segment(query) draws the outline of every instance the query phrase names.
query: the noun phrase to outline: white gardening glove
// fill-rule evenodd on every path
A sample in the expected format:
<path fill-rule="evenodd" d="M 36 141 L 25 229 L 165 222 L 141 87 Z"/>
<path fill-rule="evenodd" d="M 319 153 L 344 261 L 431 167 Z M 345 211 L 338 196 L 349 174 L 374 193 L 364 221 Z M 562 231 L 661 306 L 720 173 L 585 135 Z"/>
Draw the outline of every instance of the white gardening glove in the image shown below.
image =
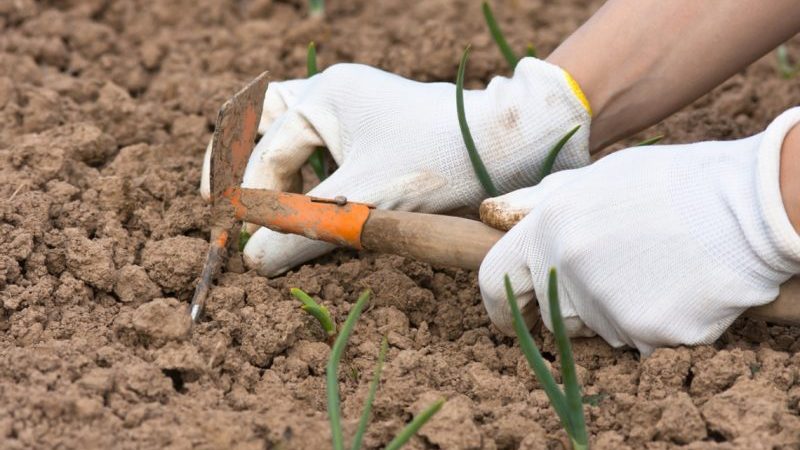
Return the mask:
<path fill-rule="evenodd" d="M 784 210 L 779 183 L 780 151 L 785 134 L 800 120 L 800 107 L 781 114 L 762 134 L 736 141 L 632 148 L 615 153 L 586 168 L 554 173 L 537 186 L 485 201 L 482 209 L 518 214 L 531 211 L 490 250 L 479 271 L 480 288 L 491 320 L 505 333 L 513 334 L 512 319 L 503 285 L 503 275 L 508 274 L 530 327 L 535 319 L 535 296 L 546 326 L 552 330 L 546 293 L 548 268 L 557 267 L 561 310 L 573 335 L 598 334 L 613 346 L 631 345 L 647 355 L 657 346 L 713 343 L 743 310 L 772 301 L 778 296 L 780 284 L 800 271 L 800 239 Z"/>
<path fill-rule="evenodd" d="M 351 201 L 372 203 L 380 208 L 437 213 L 464 207 L 476 208 L 486 196 L 474 172 L 461 136 L 457 118 L 455 87 L 452 83 L 419 83 L 366 66 L 353 64 L 337 64 L 310 79 L 271 83 L 266 94 L 264 112 L 260 128 L 264 136 L 255 148 L 244 176 L 243 187 L 290 190 L 298 172 L 316 146 L 326 146 L 339 166 L 338 170 L 308 194 L 319 197 L 344 196 Z M 542 163 L 550 149 L 564 134 L 577 125 L 582 126 L 558 155 L 555 171 L 588 165 L 588 135 L 590 115 L 577 86 L 561 68 L 533 58 L 525 58 L 518 65 L 512 78 L 495 77 L 485 90 L 464 91 L 467 120 L 479 152 L 498 190 L 505 192 L 539 183 Z M 266 276 L 274 276 L 332 249 L 332 245 L 261 228 L 252 236 L 244 250 L 246 264 Z M 207 198 L 208 186 L 205 182 L 201 188 Z M 209 176 L 206 161 L 203 180 Z"/>

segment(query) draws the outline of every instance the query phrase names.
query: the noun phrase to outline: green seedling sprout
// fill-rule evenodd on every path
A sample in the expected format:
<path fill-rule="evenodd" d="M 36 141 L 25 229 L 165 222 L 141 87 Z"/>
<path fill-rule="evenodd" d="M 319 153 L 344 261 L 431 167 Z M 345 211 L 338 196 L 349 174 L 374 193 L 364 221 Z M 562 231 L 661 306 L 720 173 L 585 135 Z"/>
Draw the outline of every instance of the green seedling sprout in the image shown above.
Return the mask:
<path fill-rule="evenodd" d="M 444 400 L 439 399 L 420 413 L 386 446 L 385 450 L 399 450 L 411 437 L 417 433 L 420 428 L 426 423 L 440 410 L 444 403 Z"/>
<path fill-rule="evenodd" d="M 519 60 L 519 58 L 507 42 L 501 29 L 495 18 L 492 10 L 488 2 L 484 1 L 482 5 L 483 14 L 491 35 L 498 47 L 501 53 L 506 60 L 512 70 L 515 68 Z"/>
<path fill-rule="evenodd" d="M 520 59 L 509 45 L 498 23 L 488 2 L 484 1 L 482 5 L 483 14 L 491 35 L 498 47 L 502 55 L 506 60 L 513 71 Z M 533 44 L 529 43 L 526 48 L 524 56 L 537 57 L 537 52 Z"/>
<path fill-rule="evenodd" d="M 322 181 L 327 177 L 327 169 L 324 156 L 324 147 L 317 147 L 309 157 L 308 161 L 319 180 Z M 313 41 L 309 43 L 307 51 L 307 75 L 309 78 L 318 73 L 315 43 Z"/>
<path fill-rule="evenodd" d="M 304 311 L 308 313 L 318 320 L 327 335 L 329 340 L 332 340 L 336 335 L 336 326 L 327 308 L 319 304 L 311 297 L 299 288 L 291 288 L 290 293 L 302 303 L 301 308 Z"/>
<path fill-rule="evenodd" d="M 372 407 L 379 383 L 385 358 L 388 351 L 388 340 L 385 335 L 382 340 L 377 362 L 363 410 L 356 433 L 353 439 L 352 450 L 356 450 L 360 449 L 361 445 L 371 413 Z"/>
<path fill-rule="evenodd" d="M 344 442 L 341 424 L 341 413 L 338 383 L 338 367 L 343 353 L 353 329 L 364 307 L 371 295 L 371 290 L 365 290 L 359 297 L 356 303 L 351 310 L 341 330 L 334 343 L 326 368 L 326 384 L 328 409 L 333 445 L 334 450 L 344 450 Z M 371 411 L 372 405 L 379 382 L 383 364 L 388 348 L 388 342 L 385 337 L 382 342 L 375 371 L 356 434 L 351 449 L 359 450 L 364 435 Z M 396 450 L 402 447 L 442 406 L 445 401 L 439 400 L 420 413 L 387 445 L 386 450 Z"/>
<path fill-rule="evenodd" d="M 324 0 L 309 0 L 309 13 L 311 17 L 320 18 L 324 17 L 325 11 L 324 4 Z"/>
<path fill-rule="evenodd" d="M 251 236 L 251 234 L 246 230 L 244 224 L 241 229 L 239 234 L 238 249 L 240 253 L 243 252 L 244 249 Z"/>
<path fill-rule="evenodd" d="M 559 153 L 573 135 L 580 129 L 581 125 L 577 125 L 565 134 L 553 147 L 548 153 L 542 165 L 541 176 L 542 179 L 549 175 L 552 171 Z"/>
<path fill-rule="evenodd" d="M 656 144 L 664 138 L 664 134 L 662 134 L 644 140 L 634 145 L 634 147 L 644 146 L 648 146 Z"/>
<path fill-rule="evenodd" d="M 316 49 L 315 44 L 313 41 L 308 44 L 307 53 L 307 61 L 306 59 L 307 67 L 307 76 L 310 77 L 318 73 L 318 68 L 316 58 Z"/>
<path fill-rule="evenodd" d="M 793 79 L 800 71 L 800 67 L 791 63 L 788 52 L 788 48 L 786 44 L 782 44 L 776 49 L 776 54 L 779 72 L 784 79 Z"/>
<path fill-rule="evenodd" d="M 527 327 L 519 309 L 508 275 L 504 279 L 507 297 L 513 316 L 513 326 L 520 342 L 520 347 L 530 366 L 548 397 L 571 441 L 574 450 L 583 450 L 588 449 L 588 434 L 586 430 L 580 387 L 578 383 L 574 360 L 563 319 L 561 315 L 558 294 L 558 282 L 555 268 L 550 269 L 548 284 L 548 299 L 554 336 L 561 360 L 562 378 L 564 385 L 563 391 L 559 388 L 547 367 Z"/>
<path fill-rule="evenodd" d="M 456 92 L 457 112 L 459 124 L 463 140 L 467 149 L 473 168 L 480 182 L 489 197 L 494 197 L 500 195 L 491 179 L 485 166 L 477 150 L 466 120 L 466 116 L 464 107 L 463 90 L 465 68 L 469 55 L 470 49 L 469 45 L 464 51 L 459 65 L 456 83 Z"/>
<path fill-rule="evenodd" d="M 526 48 L 526 52 L 525 53 L 527 57 L 533 57 L 535 58 L 539 56 L 535 47 L 532 43 L 529 43 Z"/>
<path fill-rule="evenodd" d="M 370 296 L 370 290 L 365 290 L 359 297 L 356 303 L 350 312 L 341 331 L 335 341 L 327 364 L 326 373 L 326 383 L 328 402 L 328 410 L 334 450 L 344 450 L 343 435 L 341 425 L 341 416 L 338 380 L 338 367 L 343 352 L 353 328 Z"/>

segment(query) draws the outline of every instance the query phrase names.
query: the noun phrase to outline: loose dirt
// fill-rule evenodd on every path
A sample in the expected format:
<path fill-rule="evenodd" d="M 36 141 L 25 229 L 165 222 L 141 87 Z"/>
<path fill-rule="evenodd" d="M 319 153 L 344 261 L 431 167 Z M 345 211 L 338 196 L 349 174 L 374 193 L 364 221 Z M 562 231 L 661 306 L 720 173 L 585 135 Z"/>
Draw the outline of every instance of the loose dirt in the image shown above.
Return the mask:
<path fill-rule="evenodd" d="M 431 266 L 399 257 L 338 251 L 272 281 L 231 267 L 212 292 L 207 320 L 190 332 L 185 309 L 201 267 L 208 234 L 209 209 L 197 196 L 201 159 L 218 106 L 246 81 L 267 68 L 277 80 L 303 76 L 306 43 L 317 42 L 321 67 L 343 60 L 371 64 L 418 80 L 454 80 L 459 54 L 467 43 L 474 45 L 468 84 L 477 88 L 508 69 L 488 36 L 477 3 L 460 0 L 427 1 L 329 1 L 326 21 L 308 20 L 303 0 L 233 0 L 10 0 L 0 1 L 0 448 L 189 448 L 328 449 L 324 372 L 328 349 L 321 329 L 288 294 L 289 287 L 303 287 L 343 320 L 361 289 L 371 287 L 376 295 L 350 338 L 340 378 L 347 435 L 354 431 L 382 336 L 387 334 L 391 349 L 365 444 L 369 448 L 381 447 L 416 413 L 436 399 L 447 398 L 446 406 L 407 447 L 413 449 L 560 449 L 566 438 L 543 392 L 530 373 L 515 342 L 493 329 L 481 304 L 475 273 Z M 611 349 L 600 339 L 578 339 L 574 345 L 594 448 L 800 448 L 800 329 L 741 319 L 713 346 L 659 350 L 643 361 L 635 351 Z M 761 130 L 777 113 L 800 102 L 800 83 L 779 78 L 772 54 L 667 121 L 629 141 L 665 132 L 667 142 L 738 138 Z M 598 1 L 508 1 L 493 2 L 512 45 L 520 50 L 531 40 L 546 55 L 600 5 Z M 549 332 L 535 333 L 557 376 L 558 365 Z M 790 53 L 800 55 L 796 40 Z"/>

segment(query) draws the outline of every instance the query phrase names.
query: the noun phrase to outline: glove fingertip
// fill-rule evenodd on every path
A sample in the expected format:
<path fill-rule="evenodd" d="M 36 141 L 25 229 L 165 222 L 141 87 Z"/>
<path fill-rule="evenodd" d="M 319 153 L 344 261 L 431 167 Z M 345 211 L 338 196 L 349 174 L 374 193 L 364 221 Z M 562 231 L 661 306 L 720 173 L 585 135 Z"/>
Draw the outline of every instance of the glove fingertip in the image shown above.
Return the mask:
<path fill-rule="evenodd" d="M 526 216 L 530 211 L 530 207 L 524 206 L 516 205 L 508 201 L 508 196 L 519 191 L 515 191 L 510 194 L 498 197 L 486 199 L 480 204 L 479 211 L 480 220 L 493 228 L 505 231 L 509 230 Z"/>
<path fill-rule="evenodd" d="M 284 234 L 262 227 L 251 236 L 244 249 L 243 254 L 244 263 L 248 269 L 255 270 L 262 276 L 271 277 L 279 276 L 291 269 L 309 260 L 322 255 L 334 249 L 334 245 L 324 242 L 312 240 L 301 236 Z"/>
<path fill-rule="evenodd" d="M 551 194 L 567 183 L 577 178 L 580 172 L 575 170 L 566 170 L 549 175 L 538 185 L 519 189 L 494 198 L 488 198 L 481 203 L 479 212 L 481 221 L 497 229 L 508 231 L 523 219 L 532 211 L 548 199 Z"/>

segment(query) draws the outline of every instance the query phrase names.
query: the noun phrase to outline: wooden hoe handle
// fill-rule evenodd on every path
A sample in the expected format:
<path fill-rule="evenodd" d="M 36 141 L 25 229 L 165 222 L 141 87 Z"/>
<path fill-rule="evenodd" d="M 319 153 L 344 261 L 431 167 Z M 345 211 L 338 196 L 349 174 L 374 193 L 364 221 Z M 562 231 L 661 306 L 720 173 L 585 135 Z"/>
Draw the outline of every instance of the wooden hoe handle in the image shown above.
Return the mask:
<path fill-rule="evenodd" d="M 368 219 L 362 228 L 361 241 L 364 248 L 378 252 L 396 254 L 409 257 L 435 265 L 477 270 L 489 250 L 505 233 L 478 221 L 458 217 L 376 209 L 371 211 Z"/>

